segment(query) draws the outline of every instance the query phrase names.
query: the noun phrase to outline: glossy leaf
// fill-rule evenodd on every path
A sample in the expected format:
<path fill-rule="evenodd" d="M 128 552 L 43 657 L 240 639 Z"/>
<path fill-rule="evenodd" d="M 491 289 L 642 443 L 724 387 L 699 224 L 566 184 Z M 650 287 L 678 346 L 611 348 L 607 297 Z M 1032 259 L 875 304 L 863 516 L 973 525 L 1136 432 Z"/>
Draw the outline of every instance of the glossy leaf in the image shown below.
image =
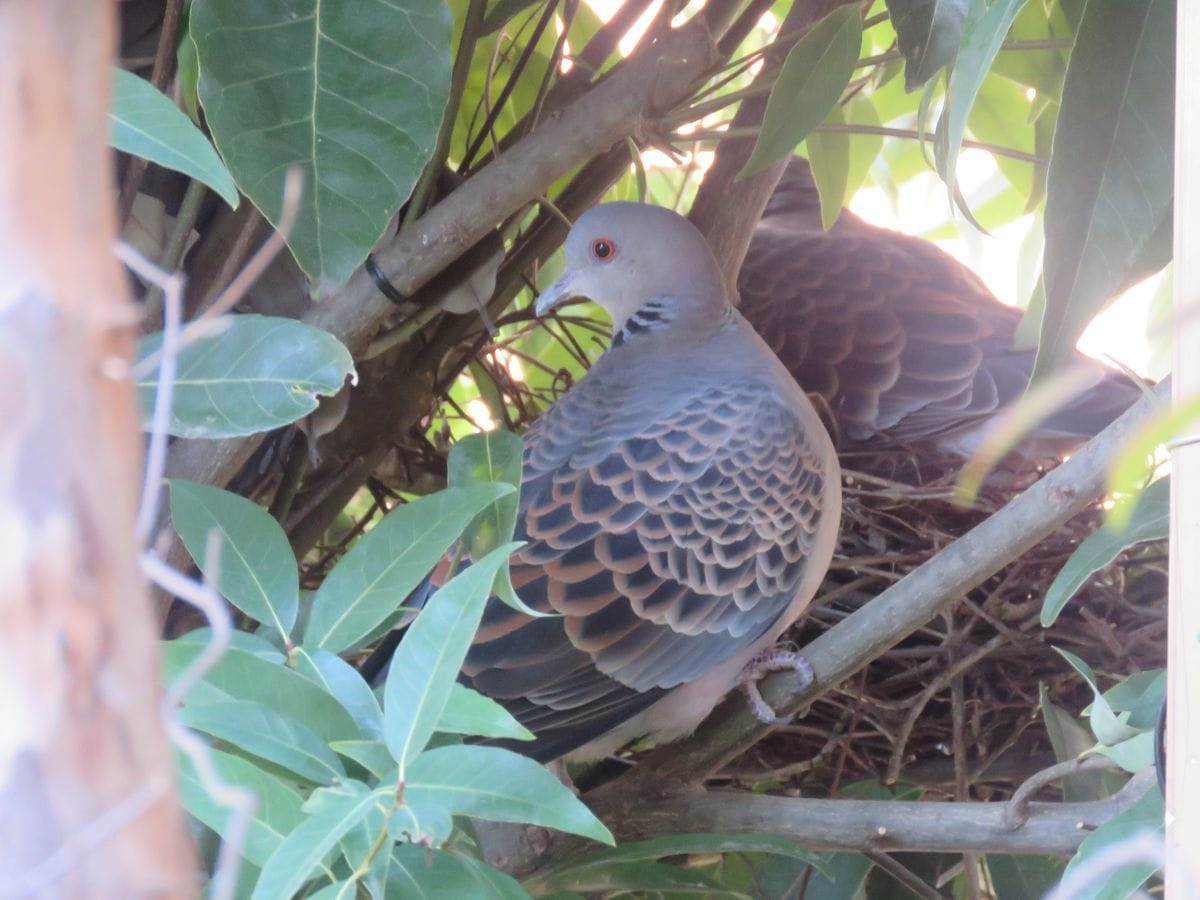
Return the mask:
<path fill-rule="evenodd" d="M 256 802 L 241 850 L 242 856 L 255 865 L 262 866 L 287 834 L 303 821 L 301 797 L 295 790 L 250 761 L 211 747 L 208 751 L 214 769 L 225 783 L 250 791 L 255 796 Z M 176 753 L 176 764 L 183 806 L 188 813 L 220 835 L 226 836 L 234 810 L 217 801 L 200 778 L 190 758 L 184 754 Z"/>
<path fill-rule="evenodd" d="M 267 431 L 301 419 L 317 408 L 318 395 L 334 395 L 354 369 L 349 352 L 335 337 L 319 329 L 291 319 L 249 315 L 231 315 L 213 324 L 213 329 L 180 350 L 169 427 L 170 435 L 188 438 L 220 438 L 244 436 Z M 144 429 L 150 425 L 158 383 L 158 370 L 137 382 Z M 161 349 L 162 335 L 157 332 L 138 340 L 137 357 L 142 360 Z"/>
<path fill-rule="evenodd" d="M 1140 543 L 1168 538 L 1169 529 L 1169 478 L 1163 478 L 1151 484 L 1138 498 L 1132 516 L 1118 528 L 1102 527 L 1083 541 L 1070 556 L 1047 590 L 1040 617 L 1043 627 L 1049 627 L 1057 618 L 1066 604 L 1092 575 L 1110 564 L 1125 550 Z"/>
<path fill-rule="evenodd" d="M 533 760 L 496 747 L 459 745 L 442 747 L 427 751 L 416 758 L 408 769 L 404 798 L 422 820 L 424 809 L 441 809 L 453 815 L 467 815 L 489 820 L 534 824 L 584 836 L 609 844 L 614 843 L 610 832 L 557 778 Z"/>
<path fill-rule="evenodd" d="M 988 854 L 986 862 L 997 900 L 1027 900 L 1046 896 L 1059 881 L 1065 867 L 1065 861 L 1051 857 L 1015 856 L 1001 854 Z"/>
<path fill-rule="evenodd" d="M 494 482 L 512 485 L 515 491 L 498 499 L 482 511 L 464 531 L 463 540 L 470 559 L 481 558 L 497 546 L 512 540 L 517 520 L 524 449 L 524 444 L 517 435 L 501 430 L 463 436 L 450 450 L 447 466 L 447 482 L 452 487 L 463 487 L 473 484 Z M 538 618 L 548 615 L 528 607 L 517 595 L 512 585 L 508 566 L 503 566 L 497 572 L 493 590 L 502 601 L 523 614 Z"/>
<path fill-rule="evenodd" d="M 966 128 L 967 121 L 980 89 L 1010 26 L 1026 0 L 970 0 L 960 46 L 948 79 L 945 106 L 938 123 L 935 149 L 938 171 L 954 195 L 956 182 L 955 170 Z"/>
<path fill-rule="evenodd" d="M 720 881 L 701 872 L 668 864 L 642 861 L 633 862 L 625 861 L 577 868 L 545 880 L 545 885 L 551 892 L 568 891 L 590 894 L 606 894 L 614 892 L 668 892 L 673 896 L 744 897 L 741 893 L 724 888 Z"/>
<path fill-rule="evenodd" d="M 1128 724 L 1133 728 L 1150 729 L 1155 727 L 1166 692 L 1166 673 L 1164 669 L 1155 669 L 1135 673 L 1127 677 L 1104 693 L 1105 699 L 1115 712 L 1129 712 Z"/>
<path fill-rule="evenodd" d="M 406 769 L 426 745 L 444 714 L 457 676 L 477 629 L 498 568 L 505 563 L 517 544 L 505 544 L 458 574 L 432 596 L 405 632 L 392 658 L 384 688 L 385 736 L 388 747 L 399 767 L 401 780 L 406 779 Z"/>
<path fill-rule="evenodd" d="M 199 94 L 212 134 L 239 186 L 274 226 L 280 221 L 284 178 L 289 167 L 299 166 L 305 175 L 298 219 L 287 240 L 298 262 L 323 293 L 345 282 L 383 234 L 388 222 L 407 198 L 433 150 L 448 92 L 450 73 L 450 15 L 442 0 L 409 0 L 364 4 L 349 0 L 204 0 L 193 4 L 190 27 L 200 60 Z"/>
<path fill-rule="evenodd" d="M 283 639 L 287 639 L 298 615 L 299 587 L 296 561 L 286 535 L 275 519 L 256 503 L 227 491 L 195 482 L 174 479 L 169 481 L 172 523 L 198 567 L 233 605 L 250 617 L 273 627 Z M 222 536 L 215 566 L 210 565 L 206 555 L 209 535 L 214 529 Z"/>
<path fill-rule="evenodd" d="M 966 19 L 968 0 L 884 0 L 897 35 L 897 46 L 905 59 L 905 89 L 910 92 L 922 86 L 946 65 L 953 61 L 961 40 Z"/>
<path fill-rule="evenodd" d="M 1145 731 L 1115 744 L 1098 748 L 1099 752 L 1112 760 L 1127 772 L 1136 773 L 1153 766 L 1155 761 L 1155 732 Z"/>
<path fill-rule="evenodd" d="M 1089 721 L 1093 732 L 1100 743 L 1111 746 L 1127 740 L 1136 734 L 1137 730 L 1120 721 L 1099 689 L 1096 678 L 1090 667 L 1079 657 L 1060 648 L 1054 649 L 1084 678 L 1093 692 L 1093 702 L 1090 708 Z"/>
<path fill-rule="evenodd" d="M 180 720 L 189 727 L 207 734 L 248 754 L 275 764 L 315 784 L 327 784 L 346 775 L 338 758 L 329 748 L 324 740 L 302 724 L 259 703 L 247 701 L 225 701 L 187 706 L 179 712 Z"/>
<path fill-rule="evenodd" d="M 513 489 L 509 485 L 483 484 L 465 488 L 451 488 L 396 507 L 358 540 L 327 577 L 314 596 L 303 642 L 309 651 L 323 648 L 337 654 L 358 644 L 400 607 L 407 597 L 422 583 L 469 522 L 486 506 Z"/>
<path fill-rule="evenodd" d="M 202 681 L 192 688 L 185 701 L 191 704 L 213 703 L 232 699 L 258 702 L 305 725 L 326 741 L 361 738 L 361 734 L 354 720 L 336 700 L 308 679 L 287 667 L 261 658 L 237 647 L 230 647 L 205 675 Z M 207 635 L 195 632 L 160 645 L 168 680 L 174 677 L 190 663 L 208 643 Z"/>
<path fill-rule="evenodd" d="M 371 792 L 360 784 L 349 782 L 336 792 L 325 790 L 319 810 L 291 831 L 280 843 L 266 863 L 251 900 L 270 900 L 293 896 L 310 877 L 326 855 L 348 831 L 360 822 L 375 808 L 390 809 L 393 791 L 387 789 Z"/>
<path fill-rule="evenodd" d="M 1039 688 L 1039 704 L 1056 760 L 1063 762 L 1076 759 L 1093 748 L 1095 744 L 1094 737 L 1087 727 L 1066 710 L 1054 704 L 1050 699 L 1046 687 L 1043 683 Z M 1062 782 L 1064 797 L 1069 803 L 1103 799 L 1107 795 L 1105 772 L 1082 772 L 1065 777 Z"/>
<path fill-rule="evenodd" d="M 240 198 L 234 181 L 216 151 L 205 136 L 172 101 L 144 79 L 121 69 L 115 69 L 112 100 L 110 142 L 116 149 L 148 160 L 166 168 L 180 172 L 205 184 L 215 191 L 232 207 L 236 208 Z"/>
<path fill-rule="evenodd" d="M 1164 828 L 1165 811 L 1162 795 L 1156 786 L 1152 786 L 1142 798 L 1130 808 L 1119 814 L 1084 838 L 1076 854 L 1068 864 L 1063 877 L 1063 883 L 1073 880 L 1077 873 L 1086 878 L 1086 883 L 1076 882 L 1070 894 L 1072 900 L 1125 900 L 1157 870 L 1156 862 L 1140 861 L 1129 864 L 1113 871 L 1105 864 L 1105 860 L 1117 846 L 1143 835 L 1159 842 Z M 1087 872 L 1093 873 L 1089 878 Z"/>
<path fill-rule="evenodd" d="M 490 698 L 459 683 L 454 683 L 447 702 L 435 730 L 439 732 L 495 738 L 505 738 L 521 740 L 532 740 L 535 736 L 520 724 L 504 707 Z"/>
<path fill-rule="evenodd" d="M 383 735 L 383 721 L 382 712 L 377 698 L 358 670 L 336 655 L 325 650 L 308 651 L 304 648 L 296 648 L 294 652 L 294 664 L 297 671 L 322 687 L 341 704 L 354 719 L 365 737 L 381 739 Z"/>
<path fill-rule="evenodd" d="M 1173 163 L 1174 79 L 1174 5 L 1172 0 L 1147 0 L 1143 3 L 1127 3 L 1122 0 L 1088 0 L 1068 68 L 1048 176 L 1045 227 L 1044 275 L 1046 298 L 1036 370 L 1039 377 L 1068 357 L 1090 319 L 1119 291 L 1162 266 L 1169 258 Z"/>
<path fill-rule="evenodd" d="M 806 146 L 815 184 L 820 198 L 822 226 L 827 230 L 831 228 L 868 175 L 870 168 L 883 147 L 883 138 L 877 135 L 814 131 L 806 139 Z M 835 106 L 826 121 L 830 123 L 864 125 L 878 127 L 881 123 L 871 100 L 858 96 L 842 106 Z"/>
<path fill-rule="evenodd" d="M 583 860 L 570 865 L 571 869 L 617 862 L 634 862 L 660 859 L 671 856 L 734 853 L 766 853 L 785 856 L 813 866 L 820 871 L 825 871 L 826 856 L 810 850 L 791 841 L 769 835 L 696 833 L 675 835 L 625 844 L 615 848 L 598 850 Z M 566 870 L 557 870 L 553 875 Z"/>
<path fill-rule="evenodd" d="M 353 761 L 379 779 L 396 769 L 385 742 L 381 739 L 368 740 L 337 741 L 330 744 L 331 749 L 341 756 Z"/>
<path fill-rule="evenodd" d="M 791 154 L 813 129 L 823 121 L 838 101 L 852 74 L 860 52 L 862 40 L 862 20 L 858 7 L 854 4 L 837 7 L 809 30 L 788 54 L 769 97 L 759 135 L 749 159 L 738 178 L 752 174 Z"/>

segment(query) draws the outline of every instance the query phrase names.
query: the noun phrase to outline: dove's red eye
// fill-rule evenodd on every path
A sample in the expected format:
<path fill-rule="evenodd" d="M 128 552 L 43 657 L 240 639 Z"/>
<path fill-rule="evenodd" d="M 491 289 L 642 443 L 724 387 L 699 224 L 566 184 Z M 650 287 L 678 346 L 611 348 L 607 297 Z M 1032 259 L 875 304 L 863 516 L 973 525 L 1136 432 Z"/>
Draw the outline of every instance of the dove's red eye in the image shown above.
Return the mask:
<path fill-rule="evenodd" d="M 600 238 L 593 241 L 591 245 L 591 254 L 597 261 L 604 262 L 610 261 L 616 254 L 616 244 L 607 238 Z"/>

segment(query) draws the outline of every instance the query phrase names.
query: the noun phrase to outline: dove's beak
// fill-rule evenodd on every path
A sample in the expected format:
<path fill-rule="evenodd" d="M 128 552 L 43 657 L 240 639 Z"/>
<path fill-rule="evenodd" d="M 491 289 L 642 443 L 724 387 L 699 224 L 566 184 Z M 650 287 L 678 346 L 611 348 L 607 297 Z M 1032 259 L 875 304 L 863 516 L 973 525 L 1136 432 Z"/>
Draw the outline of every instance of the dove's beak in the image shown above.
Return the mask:
<path fill-rule="evenodd" d="M 535 304 L 535 312 L 538 316 L 542 316 L 566 302 L 580 296 L 572 287 L 576 273 L 568 269 L 548 288 L 539 295 Z"/>

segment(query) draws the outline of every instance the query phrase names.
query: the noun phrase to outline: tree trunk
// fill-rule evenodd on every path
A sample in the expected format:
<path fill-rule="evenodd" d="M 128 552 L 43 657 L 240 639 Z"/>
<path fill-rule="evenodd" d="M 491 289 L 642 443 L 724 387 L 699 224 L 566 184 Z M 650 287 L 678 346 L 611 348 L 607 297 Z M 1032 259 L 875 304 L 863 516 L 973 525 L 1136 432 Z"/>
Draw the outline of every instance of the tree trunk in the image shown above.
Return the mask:
<path fill-rule="evenodd" d="M 0 363 L 4 425 L 0 430 L 0 849 L 0 895 L 182 897 L 196 893 L 194 854 L 180 812 L 160 705 L 159 669 L 145 585 L 139 571 L 133 533 L 141 455 L 129 366 L 136 317 L 113 253 L 115 226 L 107 114 L 115 28 L 113 4 L 90 0 L 5 0 L 0 5 Z"/>

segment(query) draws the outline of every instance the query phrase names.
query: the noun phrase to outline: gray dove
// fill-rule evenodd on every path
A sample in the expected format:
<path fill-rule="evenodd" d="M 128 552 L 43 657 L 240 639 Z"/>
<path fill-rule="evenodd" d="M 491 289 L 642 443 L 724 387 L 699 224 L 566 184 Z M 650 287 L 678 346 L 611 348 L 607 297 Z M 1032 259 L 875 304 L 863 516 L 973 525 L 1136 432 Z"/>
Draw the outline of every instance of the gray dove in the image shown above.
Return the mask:
<path fill-rule="evenodd" d="M 840 471 L 831 441 L 806 395 L 729 300 L 716 263 L 701 234 L 684 218 L 662 207 L 612 202 L 583 213 L 566 238 L 564 274 L 536 303 L 540 316 L 573 298 L 588 297 L 612 315 L 614 340 L 590 371 L 527 431 L 517 538 L 527 542 L 512 558 L 513 583 L 525 603 L 550 617 L 530 618 L 492 598 L 464 668 L 464 681 L 507 706 L 538 738 L 520 749 L 540 759 L 598 758 L 639 737 L 663 742 L 690 732 L 732 686 L 744 684 L 761 719 L 773 715 L 752 685 L 767 669 L 806 669 L 802 658 L 771 647 L 808 606 L 830 563 L 841 519 Z"/>

